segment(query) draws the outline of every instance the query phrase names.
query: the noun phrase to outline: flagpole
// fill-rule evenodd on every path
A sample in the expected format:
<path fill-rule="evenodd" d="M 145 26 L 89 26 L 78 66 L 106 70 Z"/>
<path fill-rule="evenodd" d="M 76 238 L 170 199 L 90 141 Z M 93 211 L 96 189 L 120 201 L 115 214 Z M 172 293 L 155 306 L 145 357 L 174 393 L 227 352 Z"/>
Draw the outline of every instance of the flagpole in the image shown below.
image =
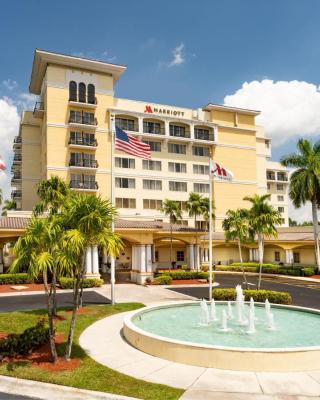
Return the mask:
<path fill-rule="evenodd" d="M 111 129 L 111 202 L 113 207 L 115 207 L 115 198 L 114 177 L 114 152 L 115 126 L 115 122 L 114 115 L 111 115 L 111 121 L 110 119 Z M 115 259 L 112 255 L 111 258 L 111 272 L 110 276 L 111 290 L 111 304 L 114 305 L 115 303 Z M 111 226 L 112 231 L 114 234 L 115 230 L 115 223 L 113 219 Z"/>
<path fill-rule="evenodd" d="M 212 263 L 213 265 L 212 258 L 212 224 L 212 201 L 213 197 L 212 190 L 213 185 L 212 184 L 213 177 L 212 170 L 212 161 L 211 156 L 212 158 L 211 151 L 210 150 L 209 161 L 209 301 L 212 301 L 212 291 L 213 287 L 212 270 Z"/>

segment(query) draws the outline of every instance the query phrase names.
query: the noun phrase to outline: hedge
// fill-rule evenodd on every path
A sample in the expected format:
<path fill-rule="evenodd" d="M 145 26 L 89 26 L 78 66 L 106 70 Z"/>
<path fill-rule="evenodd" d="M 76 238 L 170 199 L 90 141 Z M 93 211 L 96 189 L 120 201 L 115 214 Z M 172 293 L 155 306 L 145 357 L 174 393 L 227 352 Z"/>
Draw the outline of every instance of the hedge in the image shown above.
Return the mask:
<path fill-rule="evenodd" d="M 155 277 L 159 277 L 164 275 L 169 276 L 174 280 L 183 280 L 202 279 L 207 279 L 209 278 L 209 274 L 208 272 L 198 271 L 189 271 L 179 270 L 173 271 L 175 270 L 171 270 L 163 273 L 157 273 L 156 272 Z"/>
<path fill-rule="evenodd" d="M 296 267 L 298 266 L 292 267 L 283 266 L 272 264 L 262 264 L 262 273 L 275 274 L 287 275 L 296 276 L 310 276 L 314 275 L 315 271 L 314 267 Z M 242 272 L 242 269 L 239 263 L 235 263 L 229 266 L 217 266 L 216 269 L 218 271 L 227 271 Z M 244 272 L 254 272 L 259 273 L 259 264 L 249 263 L 244 263 Z"/>
<path fill-rule="evenodd" d="M 6 338 L 0 339 L 0 357 L 13 357 L 19 355 L 24 355 L 30 353 L 35 349 L 48 342 L 49 340 L 49 330 L 47 325 L 44 319 L 42 319 L 33 327 L 27 328 L 23 333 L 19 334 L 9 334 Z"/>
<path fill-rule="evenodd" d="M 222 265 L 217 265 L 215 269 L 217 271 L 229 271 L 238 272 L 242 272 L 242 270 L 241 266 L 232 265 L 228 266 Z M 252 267 L 245 266 L 243 267 L 245 272 L 256 272 L 256 267 Z"/>
<path fill-rule="evenodd" d="M 0 285 L 9 284 L 23 284 L 30 283 L 33 281 L 32 280 L 28 275 L 27 273 L 19 273 L 15 274 L 0 274 Z"/>
<path fill-rule="evenodd" d="M 265 302 L 266 299 L 268 299 L 270 303 L 279 304 L 291 304 L 292 300 L 291 295 L 287 292 L 281 292 L 266 290 L 243 290 L 244 295 L 246 301 L 249 301 L 251 297 L 258 302 Z M 216 288 L 213 291 L 213 296 L 215 300 L 232 301 L 236 300 L 236 290 L 231 288 L 224 289 Z"/>
<path fill-rule="evenodd" d="M 164 274 L 157 277 L 152 280 L 152 284 L 159 285 L 170 285 L 172 282 L 172 277 Z"/>
<path fill-rule="evenodd" d="M 87 288 L 100 287 L 105 282 L 101 279 L 95 278 L 85 278 L 81 280 L 82 286 L 83 288 Z M 73 289 L 74 287 L 74 279 L 72 278 L 64 277 L 60 277 L 59 281 L 62 289 Z"/>

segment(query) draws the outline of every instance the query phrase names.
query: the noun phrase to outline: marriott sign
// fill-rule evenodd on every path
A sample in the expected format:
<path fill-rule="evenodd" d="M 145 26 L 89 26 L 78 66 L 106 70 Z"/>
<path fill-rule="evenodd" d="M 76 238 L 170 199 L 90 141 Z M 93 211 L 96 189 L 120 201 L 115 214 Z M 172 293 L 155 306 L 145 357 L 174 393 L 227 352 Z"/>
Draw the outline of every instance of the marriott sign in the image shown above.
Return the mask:
<path fill-rule="evenodd" d="M 156 113 L 154 114 L 168 115 L 180 117 L 182 117 L 184 116 L 184 112 L 182 111 L 175 110 L 163 108 L 155 107 L 150 105 L 146 105 L 145 108 L 144 113 L 148 113 L 151 114 Z"/>

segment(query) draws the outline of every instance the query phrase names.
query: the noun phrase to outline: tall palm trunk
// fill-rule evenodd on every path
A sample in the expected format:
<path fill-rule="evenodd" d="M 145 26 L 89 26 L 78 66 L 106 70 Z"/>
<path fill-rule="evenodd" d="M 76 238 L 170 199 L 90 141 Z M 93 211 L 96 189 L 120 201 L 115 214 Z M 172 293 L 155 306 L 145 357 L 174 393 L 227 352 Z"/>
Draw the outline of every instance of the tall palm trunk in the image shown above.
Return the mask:
<path fill-rule="evenodd" d="M 198 237 L 196 232 L 196 244 L 194 254 L 194 265 L 197 271 L 199 271 L 198 254 Z M 196 225 L 197 219 L 195 214 L 194 223 L 196 229 Z"/>
<path fill-rule="evenodd" d="M 238 245 L 240 261 L 242 271 L 243 275 L 243 277 L 246 287 L 247 290 L 248 288 L 248 284 L 244 268 L 243 264 L 242 251 L 242 247 L 240 239 L 238 237 Z"/>
<path fill-rule="evenodd" d="M 258 289 L 260 289 L 261 283 L 262 273 L 263 255 L 263 238 L 261 234 L 259 232 L 258 237 L 258 244 L 259 262 L 259 274 L 258 285 Z"/>
<path fill-rule="evenodd" d="M 52 296 L 56 278 L 55 273 L 53 273 L 51 285 L 49 290 L 47 277 L 47 273 L 45 272 L 44 271 L 43 276 L 45 291 L 47 295 L 47 305 L 48 317 L 49 335 L 50 347 L 52 359 L 53 363 L 56 363 L 58 359 L 55 342 L 55 332 L 53 318 L 53 296 Z"/>
<path fill-rule="evenodd" d="M 80 298 L 80 294 L 81 276 L 82 278 L 85 262 L 85 254 L 82 254 L 81 259 L 81 271 L 77 274 L 74 287 L 73 302 L 73 308 L 72 315 L 70 323 L 68 338 L 66 347 L 65 352 L 65 359 L 70 361 L 73 339 L 74 335 L 74 331 L 76 319 L 77 311 L 79 307 Z"/>
<path fill-rule="evenodd" d="M 319 227 L 318 223 L 317 206 L 316 199 L 313 199 L 312 203 L 312 207 L 313 227 L 314 235 L 315 247 L 316 263 L 318 273 L 320 270 L 320 259 L 319 240 Z"/>
<path fill-rule="evenodd" d="M 172 249 L 173 245 L 173 233 L 172 222 L 170 225 L 170 270 L 172 267 L 172 257 L 173 247 Z"/>

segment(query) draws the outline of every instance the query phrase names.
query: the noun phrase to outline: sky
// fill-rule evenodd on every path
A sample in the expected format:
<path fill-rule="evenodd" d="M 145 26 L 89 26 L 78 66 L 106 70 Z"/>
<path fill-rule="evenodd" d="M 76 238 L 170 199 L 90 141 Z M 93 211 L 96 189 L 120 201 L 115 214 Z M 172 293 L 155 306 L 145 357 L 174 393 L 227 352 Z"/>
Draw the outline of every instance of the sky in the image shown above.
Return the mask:
<path fill-rule="evenodd" d="M 0 0 L 0 124 L 0 154 L 9 165 L 12 157 L 12 138 L 17 132 L 20 111 L 24 108 L 32 109 L 35 99 L 28 91 L 34 48 L 94 58 L 127 65 L 128 69 L 116 85 L 116 96 L 182 106 L 197 108 L 211 102 L 262 110 L 257 122 L 265 126 L 267 136 L 272 138 L 272 158 L 278 160 L 282 155 L 295 150 L 295 143 L 299 137 L 307 137 L 313 140 L 320 139 L 320 48 L 319 44 L 320 26 L 319 22 L 320 0 L 209 0 L 205 1 L 177 0 L 152 1 L 148 0 L 123 0 L 119 2 L 104 0 L 83 1 L 11 0 Z M 310 207 L 298 211 L 292 210 L 292 216 L 300 220 L 310 219 Z M 0 173 L 0 184 L 7 195 L 10 191 L 8 186 L 9 174 Z"/>

